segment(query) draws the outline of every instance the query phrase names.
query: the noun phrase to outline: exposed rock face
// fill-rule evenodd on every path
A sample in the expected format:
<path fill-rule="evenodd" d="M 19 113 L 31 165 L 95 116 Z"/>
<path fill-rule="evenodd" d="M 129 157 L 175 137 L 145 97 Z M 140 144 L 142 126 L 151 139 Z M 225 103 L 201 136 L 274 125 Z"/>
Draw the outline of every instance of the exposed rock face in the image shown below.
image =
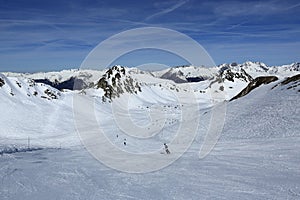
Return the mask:
<path fill-rule="evenodd" d="M 272 82 L 276 81 L 279 79 L 275 76 L 264 76 L 262 77 L 258 77 L 251 81 L 246 88 L 242 90 L 239 94 L 232 98 L 230 101 L 237 99 L 244 96 L 248 94 L 254 89 L 258 87 L 263 84 L 268 84 Z"/>
<path fill-rule="evenodd" d="M 226 80 L 233 82 L 234 82 L 234 79 L 240 79 L 246 82 L 251 82 L 253 79 L 245 70 L 241 68 L 239 71 L 235 71 L 227 66 L 226 68 L 226 66 L 220 69 L 220 77 L 222 77 L 223 81 Z"/>
<path fill-rule="evenodd" d="M 232 68 L 231 65 L 225 64 L 221 66 L 219 66 L 219 70 L 217 75 L 215 76 L 214 80 L 211 81 L 209 87 L 213 87 L 211 86 L 216 83 L 221 84 L 227 81 L 235 83 L 239 81 L 241 81 L 247 83 L 248 83 L 254 80 L 253 79 L 245 70 L 241 68 L 237 69 Z M 219 91 L 220 90 L 223 91 L 224 89 L 224 87 L 220 87 Z"/>
<path fill-rule="evenodd" d="M 0 78 L 0 86 L 1 88 L 4 84 L 5 86 L 5 84 L 4 80 Z"/>
<path fill-rule="evenodd" d="M 290 67 L 290 71 L 300 71 L 300 63 L 295 63 Z"/>
<path fill-rule="evenodd" d="M 300 74 L 297 74 L 297 75 L 290 77 L 287 78 L 278 84 L 275 85 L 272 89 L 273 89 L 278 86 L 281 85 L 285 85 L 290 84 L 289 87 L 286 88 L 289 89 L 295 88 L 299 86 L 300 86 Z"/>
<path fill-rule="evenodd" d="M 124 67 L 120 66 L 113 66 L 112 68 L 108 69 L 101 79 L 96 83 L 96 88 L 99 89 L 99 88 L 103 89 L 104 93 L 103 101 L 105 101 L 105 97 L 111 100 L 114 98 L 118 97 L 122 94 L 126 92 L 129 93 L 134 93 L 141 92 L 141 88 L 138 82 L 134 80 L 131 76 L 126 73 L 126 69 Z"/>
<path fill-rule="evenodd" d="M 281 82 L 281 85 L 285 85 L 292 82 L 299 82 L 300 80 L 300 74 L 290 77 L 286 78 L 285 80 Z"/>
<path fill-rule="evenodd" d="M 52 91 L 51 91 L 48 89 L 47 88 L 44 92 L 49 98 L 53 99 L 57 99 L 57 95 Z"/>
<path fill-rule="evenodd" d="M 243 79 L 246 83 L 247 81 L 251 81 L 253 80 L 251 76 L 246 73 L 242 68 L 241 71 L 242 72 L 232 72 L 231 70 L 227 70 L 225 74 L 224 75 L 224 79 L 226 79 L 230 81 L 234 82 L 234 78 Z"/>

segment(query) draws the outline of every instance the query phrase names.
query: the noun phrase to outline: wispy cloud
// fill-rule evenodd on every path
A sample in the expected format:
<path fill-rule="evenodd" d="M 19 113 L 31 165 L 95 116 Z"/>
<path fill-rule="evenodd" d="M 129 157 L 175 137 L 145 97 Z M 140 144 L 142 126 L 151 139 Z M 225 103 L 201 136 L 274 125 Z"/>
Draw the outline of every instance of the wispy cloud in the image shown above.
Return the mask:
<path fill-rule="evenodd" d="M 274 1 L 250 1 L 252 2 L 246 1 L 233 1 L 225 2 L 222 4 L 216 4 L 216 2 L 213 2 L 214 6 L 214 13 L 217 15 L 232 17 L 239 16 L 264 16 L 281 13 L 298 7 L 300 4 L 292 4 L 288 2 L 273 0 Z"/>
<path fill-rule="evenodd" d="M 296 4 L 295 4 L 288 7 L 285 9 L 290 10 L 296 8 L 300 6 L 300 3 Z"/>
<path fill-rule="evenodd" d="M 189 2 L 189 0 L 182 0 L 184 1 L 180 1 L 173 5 L 167 8 L 153 14 L 145 18 L 145 21 L 149 21 L 150 20 L 161 16 L 174 11 L 175 10 L 179 8 L 185 4 Z"/>

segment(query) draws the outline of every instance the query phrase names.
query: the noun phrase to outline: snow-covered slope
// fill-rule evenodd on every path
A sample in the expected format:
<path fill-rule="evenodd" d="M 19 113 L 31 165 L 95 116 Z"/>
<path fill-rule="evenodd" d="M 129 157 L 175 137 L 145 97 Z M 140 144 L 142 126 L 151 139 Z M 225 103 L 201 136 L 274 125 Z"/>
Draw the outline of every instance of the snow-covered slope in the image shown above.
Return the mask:
<path fill-rule="evenodd" d="M 35 138 L 37 144 L 53 145 L 51 141 L 40 139 L 44 137 L 57 138 L 62 143 L 78 145 L 79 141 L 76 135 L 74 126 L 66 126 L 66 124 L 73 124 L 72 103 L 73 95 L 84 95 L 90 98 L 95 98 L 99 109 L 99 113 L 101 113 L 101 109 L 106 110 L 110 107 L 110 101 L 105 101 L 121 97 L 124 93 L 130 96 L 130 106 L 137 113 L 143 113 L 149 108 L 156 106 L 162 110 L 170 108 L 176 108 L 174 112 L 180 111 L 180 104 L 177 97 L 181 97 L 181 103 L 188 103 L 192 94 L 201 109 L 209 109 L 213 105 L 213 101 L 215 97 L 221 94 L 220 101 L 229 100 L 236 96 L 246 88 L 249 84 L 256 85 L 255 80 L 249 73 L 266 75 L 266 67 L 260 63 L 246 63 L 241 66 L 233 64 L 229 65 L 223 65 L 216 68 L 207 69 L 192 67 L 180 67 L 168 70 L 175 73 L 182 72 L 186 73 L 187 77 L 194 77 L 201 73 L 210 78 L 202 81 L 189 83 L 176 83 L 172 80 L 160 78 L 155 73 L 143 72 L 137 69 L 133 69 L 119 66 L 115 66 L 105 72 L 98 72 L 89 71 L 90 75 L 82 76 L 79 74 L 87 74 L 87 71 L 75 71 L 73 75 L 70 70 L 56 73 L 53 77 L 63 75 L 60 80 L 64 80 L 71 76 L 90 77 L 89 81 L 94 81 L 94 86 L 81 91 L 59 91 L 46 84 L 38 83 L 24 75 L 19 75 L 15 78 L 9 73 L 5 73 L 10 77 L 0 74 L 0 93 L 1 97 L 0 108 L 3 114 L 0 121 L 2 129 L 0 134 L 0 138 L 12 139 L 17 138 L 24 140 L 24 144 L 28 137 Z M 272 67 L 272 74 L 277 76 L 280 82 L 289 74 L 299 74 L 299 65 L 294 64 L 288 66 L 278 67 L 276 73 Z M 42 78 L 37 75 L 31 74 L 32 78 Z M 68 138 L 68 141 L 60 138 L 60 134 L 64 138 Z M 278 89 L 268 93 L 273 94 L 275 91 L 280 92 Z M 264 85 L 259 87 L 267 88 L 268 87 Z M 298 87 L 297 83 L 292 87 Z M 140 114 L 137 118 L 145 114 Z M 168 111 L 172 113 L 172 109 Z"/>
<path fill-rule="evenodd" d="M 73 117 L 71 104 L 72 100 L 72 91 L 63 93 L 47 85 L 40 83 L 36 83 L 30 79 L 19 77 L 7 77 L 0 73 L 0 97 L 1 98 L 0 107 L 1 112 L 0 123 L 1 130 L 0 135 L 0 143 L 5 144 L 25 144 L 27 139 L 29 137 L 33 144 L 47 146 L 58 146 L 65 143 L 69 146 L 72 144 L 79 144 L 79 141 L 74 142 L 75 127 L 67 125 L 71 123 Z"/>
<path fill-rule="evenodd" d="M 0 93 L 2 98 L 6 98 L 13 97 L 10 99 L 17 101 L 23 102 L 27 101 L 28 103 L 31 99 L 33 101 L 42 99 L 46 99 L 51 100 L 61 98 L 59 97 L 63 94 L 62 93 L 48 85 L 40 83 L 36 83 L 32 79 L 24 78 L 10 77 L 8 78 L 2 74 L 0 74 L 0 83 L 1 81 L 0 88 L 1 88 Z"/>
<path fill-rule="evenodd" d="M 19 73 L 7 72 L 3 72 L 3 74 L 9 77 L 23 77 L 33 79 L 47 79 L 53 83 L 58 82 L 62 82 L 67 80 L 71 78 L 71 77 L 75 77 L 79 79 L 81 79 L 88 82 L 94 82 L 98 80 L 103 75 L 104 71 L 81 69 L 73 69 L 69 70 L 64 70 L 57 72 L 48 72 L 28 73 Z"/>
<path fill-rule="evenodd" d="M 205 159 L 199 160 L 199 150 L 204 140 L 211 120 L 212 98 L 222 90 L 227 91 L 226 100 L 230 99 L 258 78 L 245 69 L 222 67 L 222 73 L 212 79 L 198 82 L 177 84 L 170 80 L 162 79 L 150 74 L 127 70 L 122 76 L 122 68 L 118 67 L 110 73 L 102 74 L 97 81 L 103 77 L 108 86 L 114 87 L 112 78 L 115 78 L 115 85 L 125 90 L 110 103 L 101 99 L 105 93 L 102 87 L 94 87 L 79 91 L 68 91 L 62 92 L 41 83 L 36 83 L 25 77 L 8 77 L 0 74 L 0 128 L 0 148 L 6 151 L 0 151 L 0 199 L 116 199 L 298 199 L 300 195 L 299 151 L 300 145 L 299 107 L 300 81 L 299 73 L 295 70 L 289 71 L 290 67 L 274 72 L 278 80 L 254 88 L 246 95 L 227 103 L 227 110 L 224 129 L 215 148 Z M 169 144 L 183 122 L 192 127 L 187 131 L 197 130 L 197 136 L 193 144 L 183 156 L 167 168 L 147 174 L 127 174 L 108 168 L 91 157 L 81 145 L 75 128 L 73 110 L 73 96 L 79 96 L 87 100 L 93 100 L 95 110 L 94 114 L 110 141 L 119 148 L 127 152 L 138 153 L 150 152 L 161 150 L 164 142 Z M 153 137 L 140 140 L 123 132 L 118 127 L 113 109 L 114 105 L 121 106 L 117 115 L 129 117 L 138 128 L 127 128 L 136 134 L 140 133 L 138 127 L 149 126 L 149 134 L 158 133 Z M 133 92 L 127 91 L 124 84 L 130 79 L 139 84 L 141 91 Z M 187 104 L 188 93 L 193 93 L 199 105 Z M 186 106 L 190 106 L 190 114 L 183 119 L 182 111 Z M 151 110 L 160 114 L 153 122 L 149 114 Z M 178 141 L 169 147 L 172 155 L 176 145 L 180 146 L 183 141 Z M 32 147 L 41 147 L 42 149 L 30 149 L 26 153 L 28 138 Z M 158 153 L 159 159 L 166 160 L 168 155 Z M 197 126 L 192 126 L 196 118 L 196 113 L 200 117 Z M 47 93 L 47 89 L 58 97 L 53 99 Z M 15 150 L 6 150 L 13 145 L 13 149 L 22 149 L 19 153 Z M 122 165 L 128 162 L 124 157 L 119 164 Z M 185 101 L 179 102 L 177 97 L 182 97 Z M 118 69 L 121 77 L 117 78 Z M 82 110 L 87 109 L 84 103 Z M 285 77 L 291 72 L 290 78 Z M 265 76 L 271 74 L 260 73 Z M 86 127 L 88 131 L 92 127 Z"/>
<path fill-rule="evenodd" d="M 300 137 L 300 122 L 300 115 L 299 117 L 300 109 L 299 99 L 300 95 L 300 75 L 298 75 L 282 80 L 278 80 L 269 84 L 256 88 L 245 96 L 230 102 L 228 105 L 226 120 L 222 138 L 226 140 L 239 139 L 246 139 L 261 138 L 259 139 L 274 138 Z"/>

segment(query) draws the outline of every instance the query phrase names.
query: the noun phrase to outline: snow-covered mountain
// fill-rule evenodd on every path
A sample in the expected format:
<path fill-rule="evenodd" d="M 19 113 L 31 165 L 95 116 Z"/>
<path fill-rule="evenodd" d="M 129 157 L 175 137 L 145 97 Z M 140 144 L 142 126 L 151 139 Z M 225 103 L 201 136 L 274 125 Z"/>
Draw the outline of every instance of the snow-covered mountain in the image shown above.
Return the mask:
<path fill-rule="evenodd" d="M 213 199 L 222 197 L 228 199 L 297 199 L 300 193 L 299 181 L 300 175 L 299 171 L 300 125 L 299 107 L 300 81 L 299 63 L 277 67 L 268 67 L 264 64 L 247 62 L 243 64 L 226 64 L 208 69 L 199 67 L 187 66 L 172 68 L 157 72 L 145 72 L 138 69 L 116 66 L 104 71 L 80 70 L 70 70 L 59 72 L 28 74 L 0 73 L 0 176 L 2 180 L 0 184 L 0 195 L 2 199 L 33 199 L 37 198 L 50 199 Z M 153 161 L 153 165 L 176 154 L 175 148 L 184 144 L 190 132 L 195 131 L 196 135 L 192 144 L 183 156 L 167 168 L 143 175 L 122 173 L 100 164 L 87 153 L 78 134 L 78 122 L 86 131 L 92 131 L 95 126 L 90 126 L 93 116 L 111 143 L 123 151 L 138 154 L 157 153 L 158 159 Z M 212 114 L 221 101 L 228 107 L 223 119 L 225 123 L 216 146 L 205 159 L 199 160 L 199 149 L 206 139 L 208 130 L 216 125 Z M 74 118 L 76 110 L 85 117 L 92 101 L 94 108 L 92 113 L 79 121 Z M 180 140 L 172 141 L 182 126 L 186 132 Z M 120 157 L 119 166 L 125 165 L 129 160 L 116 153 L 113 157 Z M 171 155 L 163 154 L 162 143 L 168 143 Z M 138 135 L 146 133 L 153 137 L 139 139 Z M 117 120 L 124 117 L 131 121 L 121 124 Z M 76 97 L 82 100 L 82 104 L 73 104 Z M 69 84 L 79 84 L 75 88 Z M 113 106 L 120 106 L 116 111 Z M 184 114 L 186 108 L 189 113 Z"/>
<path fill-rule="evenodd" d="M 187 66 L 181 66 L 167 69 L 153 73 L 156 77 L 173 80 L 175 82 L 181 83 L 186 82 L 197 82 L 205 80 L 210 79 L 223 73 L 227 69 L 236 72 L 245 72 L 253 78 L 260 76 L 264 76 L 273 75 L 283 77 L 287 77 L 292 75 L 300 71 L 300 63 L 293 63 L 289 65 L 277 66 L 272 66 L 270 67 L 265 64 L 261 62 L 251 62 L 250 61 L 240 64 L 235 63 L 227 64 L 223 64 L 216 67 L 207 68 L 203 67 Z"/>
<path fill-rule="evenodd" d="M 22 101 L 29 101 L 32 99 L 44 99 L 51 100 L 61 98 L 59 97 L 63 94 L 61 92 L 54 88 L 46 84 L 40 83 L 36 83 L 34 80 L 26 78 L 16 77 L 7 77 L 2 74 L 0 74 L 0 89 L 1 87 L 0 93 L 2 98 L 15 97 L 19 100 Z"/>
<path fill-rule="evenodd" d="M 152 92 L 151 96 L 159 96 L 160 99 L 164 96 L 160 94 L 155 94 L 160 90 L 172 90 L 178 92 L 194 92 L 198 99 L 202 98 L 207 99 L 211 94 L 221 92 L 225 93 L 226 99 L 229 100 L 237 95 L 251 83 L 255 85 L 259 77 L 267 77 L 271 76 L 281 80 L 300 73 L 300 63 L 295 63 L 288 65 L 269 67 L 263 63 L 257 62 L 246 62 L 242 64 L 233 63 L 220 65 L 220 66 L 209 68 L 190 66 L 182 66 L 171 68 L 156 72 L 149 72 L 140 70 L 136 68 L 131 68 L 119 66 L 114 66 L 110 69 L 101 71 L 93 70 L 64 70 L 60 72 L 35 73 L 31 74 L 27 73 L 13 73 L 7 72 L 1 75 L 3 90 L 12 96 L 17 92 L 28 97 L 38 97 L 50 99 L 59 98 L 62 92 L 66 91 L 74 90 L 78 93 L 88 91 L 95 96 L 102 96 L 103 102 L 105 98 L 112 99 L 119 96 L 125 92 L 137 94 L 143 90 Z M 211 89 L 213 85 L 216 89 Z"/>
<path fill-rule="evenodd" d="M 138 82 L 131 77 L 128 73 L 128 69 L 124 67 L 120 66 L 113 66 L 111 69 L 107 70 L 100 80 L 97 82 L 95 88 L 98 89 L 102 89 L 104 92 L 104 97 L 105 97 L 111 100 L 114 98 L 119 97 L 125 92 L 129 93 L 133 93 L 137 94 L 138 91 L 141 92 L 141 89 Z"/>
<path fill-rule="evenodd" d="M 73 95 L 84 95 L 90 98 L 94 98 L 102 104 L 105 105 L 124 94 L 128 94 L 132 96 L 134 100 L 131 100 L 131 108 L 138 106 L 142 108 L 150 107 L 154 105 L 161 105 L 167 107 L 174 103 L 174 107 L 179 107 L 178 96 L 181 96 L 184 103 L 190 102 L 190 95 L 192 94 L 203 109 L 210 108 L 213 104 L 214 98 L 219 95 L 219 101 L 232 100 L 246 96 L 257 88 L 274 82 L 279 86 L 283 85 L 288 80 L 292 80 L 292 88 L 297 90 L 299 86 L 299 63 L 277 67 L 268 67 L 261 63 L 255 63 L 247 62 L 243 64 L 225 64 L 212 68 L 208 68 L 189 66 L 185 66 L 167 69 L 159 72 L 144 72 L 138 69 L 119 66 L 115 66 L 105 71 L 81 70 L 66 70 L 59 72 L 28 74 L 4 73 L 0 75 L 0 91 L 1 99 L 0 108 L 7 118 L 0 120 L 0 124 L 3 128 L 0 137 L 16 137 L 25 138 L 28 136 L 35 138 L 40 137 L 34 132 L 45 129 L 44 135 L 57 132 L 61 132 L 60 127 L 64 127 L 63 122 L 58 120 L 60 116 L 66 115 L 65 119 L 69 118 L 72 119 L 72 99 Z M 66 81 L 73 79 L 73 84 L 80 83 L 84 83 L 85 87 L 78 90 L 68 90 L 70 86 L 67 88 L 53 88 L 56 86 L 63 86 Z M 54 86 L 39 82 L 43 79 L 55 84 Z M 57 121 L 58 125 L 54 126 L 50 125 L 44 126 L 49 122 Z M 69 137 L 68 133 L 75 128 L 71 129 L 67 128 L 64 134 Z M 25 129 L 30 129 L 31 134 L 20 127 L 32 127 Z M 33 116 L 32 120 L 23 117 L 21 116 Z M 69 140 L 69 143 L 79 143 L 73 140 Z M 38 112 L 31 113 L 34 110 L 38 110 Z M 23 130 L 15 133 L 20 128 Z M 37 116 L 45 116 L 39 119 Z M 36 120 L 42 123 L 33 122 Z"/>
<path fill-rule="evenodd" d="M 152 73 L 157 77 L 165 79 L 172 80 L 176 83 L 196 82 L 198 82 L 213 78 L 215 76 L 218 74 L 218 69 L 217 67 L 213 68 L 197 67 L 193 66 L 180 66 L 176 67 L 170 68 L 169 69 L 156 72 Z"/>
<path fill-rule="evenodd" d="M 251 76 L 253 79 L 259 76 L 275 76 L 283 78 L 286 77 L 291 76 L 300 71 L 300 63 L 293 63 L 289 65 L 277 66 L 267 66 L 266 64 L 259 62 L 251 62 L 250 61 L 240 64 L 234 63 L 228 64 L 224 64 L 211 68 L 191 66 L 183 66 L 173 67 L 159 71 L 152 71 L 154 72 L 145 71 L 135 68 L 130 68 L 124 67 L 130 76 L 135 74 L 140 75 L 152 76 L 156 78 L 171 80 L 176 83 L 197 82 L 208 80 L 220 75 L 224 73 L 224 71 L 232 71 L 236 73 L 245 73 Z M 54 87 L 61 89 L 70 89 L 70 84 L 74 84 L 75 81 L 78 85 L 78 88 L 71 88 L 74 89 L 80 89 L 89 87 L 93 87 L 106 72 L 108 70 L 98 70 L 76 69 L 66 70 L 58 72 L 54 72 L 24 73 L 3 72 L 4 75 L 8 77 L 20 77 L 27 78 L 52 85 Z"/>
<path fill-rule="evenodd" d="M 72 69 L 68 70 L 64 70 L 57 72 L 48 72 L 28 73 L 21 73 L 7 72 L 3 72 L 3 74 L 9 77 L 20 77 L 29 78 L 34 80 L 41 79 L 46 79 L 54 83 L 60 83 L 68 80 L 73 77 L 89 82 L 94 82 L 98 80 L 103 75 L 104 71 L 94 70 L 87 70 Z"/>
<path fill-rule="evenodd" d="M 153 99 L 169 101 L 172 95 L 165 95 L 166 92 L 173 92 L 178 94 L 185 93 L 193 93 L 200 103 L 203 99 L 208 100 L 218 93 L 222 93 L 224 100 L 236 99 L 247 94 L 252 90 L 262 84 L 268 84 L 270 81 L 283 80 L 287 77 L 291 77 L 300 73 L 300 64 L 296 63 L 288 65 L 269 67 L 261 62 L 246 62 L 242 64 L 233 63 L 220 65 L 220 66 L 209 68 L 190 66 L 182 66 L 171 68 L 156 72 L 149 72 L 140 70 L 136 68 L 131 68 L 119 66 L 114 66 L 107 70 L 102 71 L 92 70 L 64 70 L 60 72 L 36 73 L 32 74 L 12 73 L 8 72 L 1 74 L 0 80 L 1 92 L 3 96 L 11 97 L 16 96 L 19 101 L 30 101 L 29 98 L 50 99 L 58 99 L 70 94 L 83 94 L 101 98 L 103 102 L 107 100 L 111 100 L 118 97 L 124 93 L 128 93 L 136 95 L 145 101 L 151 101 Z"/>

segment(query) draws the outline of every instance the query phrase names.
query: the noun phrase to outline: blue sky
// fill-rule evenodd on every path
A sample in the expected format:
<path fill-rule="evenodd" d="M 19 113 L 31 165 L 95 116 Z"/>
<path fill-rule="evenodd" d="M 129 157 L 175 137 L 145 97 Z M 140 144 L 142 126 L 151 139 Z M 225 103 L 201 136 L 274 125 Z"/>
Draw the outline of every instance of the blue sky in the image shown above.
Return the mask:
<path fill-rule="evenodd" d="M 169 28 L 186 34 L 201 44 L 212 57 L 216 64 L 236 62 L 240 63 L 248 60 L 264 62 L 269 65 L 280 65 L 300 61 L 300 1 L 204 1 L 196 0 L 136 1 L 106 0 L 102 1 L 92 0 L 69 1 L 63 0 L 42 1 L 38 0 L 0 0 L 0 71 L 20 71 L 24 72 L 45 71 L 78 68 L 89 52 L 99 43 L 109 37 L 122 31 L 134 28 L 151 26 Z M 119 64 L 132 66 L 148 62 L 156 62 L 168 65 L 178 65 L 185 64 L 183 60 L 171 58 L 167 53 L 164 58 L 162 53 L 148 52 L 139 52 L 136 57 L 121 58 Z"/>

